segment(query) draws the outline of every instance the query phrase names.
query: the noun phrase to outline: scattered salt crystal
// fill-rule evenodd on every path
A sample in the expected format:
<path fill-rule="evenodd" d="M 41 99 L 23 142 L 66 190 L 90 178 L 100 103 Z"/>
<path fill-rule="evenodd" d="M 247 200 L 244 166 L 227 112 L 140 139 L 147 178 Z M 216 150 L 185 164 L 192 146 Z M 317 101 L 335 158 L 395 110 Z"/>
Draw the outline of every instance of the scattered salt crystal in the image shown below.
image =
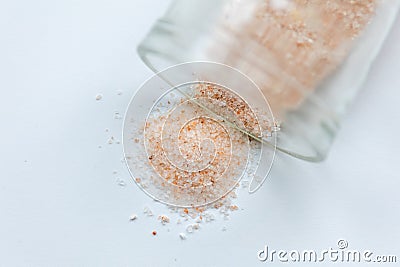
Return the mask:
<path fill-rule="evenodd" d="M 122 119 L 122 117 L 119 112 L 116 111 L 114 114 L 114 119 Z"/>
<path fill-rule="evenodd" d="M 145 207 L 143 211 L 143 213 L 148 214 L 146 215 L 150 217 L 153 216 L 153 212 L 147 207 Z"/>
<path fill-rule="evenodd" d="M 238 206 L 234 205 L 231 205 L 230 208 L 231 211 L 235 211 L 239 209 Z"/>
<path fill-rule="evenodd" d="M 111 136 L 108 141 L 108 144 L 113 144 L 114 140 L 114 138 L 115 137 Z"/>
<path fill-rule="evenodd" d="M 186 236 L 184 233 L 180 233 L 179 236 L 181 240 L 186 240 L 187 237 Z"/>
<path fill-rule="evenodd" d="M 124 180 L 118 178 L 117 181 L 118 185 L 122 187 L 126 186 L 126 184 Z"/>
<path fill-rule="evenodd" d="M 185 212 L 181 211 L 180 210 L 179 215 L 182 217 L 187 217 L 187 214 Z"/>
<path fill-rule="evenodd" d="M 122 95 L 124 93 L 120 90 L 115 91 L 117 92 L 117 95 Z"/>
<path fill-rule="evenodd" d="M 97 94 L 99 95 L 96 95 L 95 100 L 96 98 L 96 102 L 97 101 L 101 100 L 103 96 L 101 94 Z"/>
<path fill-rule="evenodd" d="M 187 232 L 189 233 L 193 233 L 193 226 L 192 225 L 188 225 L 186 229 Z"/>
<path fill-rule="evenodd" d="M 196 223 L 192 225 L 192 227 L 194 230 L 198 230 L 200 227 L 201 226 L 197 223 Z"/>
<path fill-rule="evenodd" d="M 158 218 L 161 222 L 164 226 L 165 224 L 170 222 L 170 219 L 165 215 L 162 215 L 158 216 Z"/>
<path fill-rule="evenodd" d="M 133 221 L 137 219 L 137 215 L 136 214 L 132 214 L 129 219 L 131 221 Z"/>

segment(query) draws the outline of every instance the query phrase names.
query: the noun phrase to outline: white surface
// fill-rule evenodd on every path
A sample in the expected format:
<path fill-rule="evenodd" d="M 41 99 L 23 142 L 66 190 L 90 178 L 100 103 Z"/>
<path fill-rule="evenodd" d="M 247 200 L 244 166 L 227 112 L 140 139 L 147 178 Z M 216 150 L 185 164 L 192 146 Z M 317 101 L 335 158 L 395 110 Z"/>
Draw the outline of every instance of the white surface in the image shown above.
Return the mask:
<path fill-rule="evenodd" d="M 399 119 L 400 19 L 396 24 L 372 70 L 365 87 L 352 107 L 327 161 L 317 165 L 282 157 L 273 169 L 272 176 L 257 194 L 249 196 L 242 192 L 237 204 L 244 209 L 233 214 L 230 221 L 207 225 L 184 241 L 180 240 L 176 226 L 170 224 L 170 233 L 152 219 L 143 218 L 142 209 L 146 204 L 161 213 L 165 207 L 154 203 L 130 180 L 125 166 L 121 163 L 122 149 L 121 145 L 108 145 L 107 140 L 112 135 L 120 138 L 122 121 L 113 119 L 114 110 L 123 113 L 134 91 L 151 73 L 138 58 L 135 48 L 157 17 L 161 15 L 169 3 L 160 0 L 110 1 L 42 1 L 4 1 L 0 3 L 0 85 L 2 95 L 0 101 L 0 266 L 260 266 L 272 264 L 258 262 L 256 253 L 266 245 L 274 249 L 323 249 L 336 246 L 338 238 L 345 238 L 353 249 L 370 249 L 377 253 L 395 255 L 400 259 L 400 211 Z M 126 187 L 117 186 L 116 177 L 122 177 L 127 183 Z M 128 222 L 131 212 L 140 216 L 136 222 Z M 156 238 L 149 234 L 155 228 L 160 232 Z M 95 101 L 97 93 L 103 94 L 103 101 Z M 227 226 L 227 232 L 220 231 L 222 223 Z M 116 90 L 123 90 L 123 96 L 117 96 Z M 119 171 L 117 176 L 112 174 L 113 170 Z"/>

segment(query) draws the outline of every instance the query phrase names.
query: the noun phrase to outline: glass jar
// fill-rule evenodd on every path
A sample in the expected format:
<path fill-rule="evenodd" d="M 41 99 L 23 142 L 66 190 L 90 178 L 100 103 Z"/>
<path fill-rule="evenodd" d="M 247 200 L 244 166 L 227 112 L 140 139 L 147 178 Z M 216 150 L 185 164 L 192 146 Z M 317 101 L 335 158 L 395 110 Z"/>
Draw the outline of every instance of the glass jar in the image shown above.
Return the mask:
<path fill-rule="evenodd" d="M 298 158 L 310 161 L 322 161 L 327 155 L 330 147 L 339 128 L 341 120 L 349 103 L 354 97 L 368 74 L 371 64 L 378 53 L 396 17 L 400 4 L 400 0 L 354 0 L 350 1 L 332 0 L 325 1 L 309 0 L 174 0 L 165 15 L 157 22 L 138 48 L 139 56 L 155 72 L 180 63 L 194 61 L 209 61 L 223 63 L 239 70 L 251 78 L 260 88 L 267 99 L 280 126 L 277 144 L 277 149 Z"/>

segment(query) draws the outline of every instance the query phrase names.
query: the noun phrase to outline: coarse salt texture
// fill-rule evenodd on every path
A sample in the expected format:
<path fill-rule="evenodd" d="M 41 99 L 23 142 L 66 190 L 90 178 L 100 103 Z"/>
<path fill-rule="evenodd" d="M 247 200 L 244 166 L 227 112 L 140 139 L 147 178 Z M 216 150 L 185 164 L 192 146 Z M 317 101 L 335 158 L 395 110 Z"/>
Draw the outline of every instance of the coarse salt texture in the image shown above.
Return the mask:
<path fill-rule="evenodd" d="M 163 202 L 177 206 L 191 208 L 207 205 L 217 205 L 216 201 L 226 198 L 232 190 L 236 188 L 241 178 L 246 175 L 245 171 L 255 163 L 250 161 L 260 153 L 260 143 L 252 141 L 247 135 L 228 125 L 227 121 L 257 136 L 270 134 L 271 127 L 262 127 L 266 131 L 261 134 L 260 120 L 256 117 L 254 112 L 243 99 L 231 91 L 218 86 L 205 84 L 188 87 L 186 93 L 190 95 L 191 101 L 174 92 L 169 93 L 164 96 L 164 101 L 158 101 L 150 112 L 142 129 L 138 129 L 128 145 L 134 146 L 145 146 L 145 153 L 139 152 L 127 157 L 128 162 L 134 166 L 134 170 L 141 173 L 141 179 L 136 181 L 138 185 L 153 197 Z M 204 111 L 204 107 L 212 111 L 220 116 L 212 116 Z"/>
<path fill-rule="evenodd" d="M 275 115 L 283 120 L 284 114 L 288 111 L 295 109 L 301 105 L 309 94 L 317 88 L 329 75 L 333 73 L 349 54 L 354 44 L 354 39 L 360 35 L 375 13 L 376 8 L 379 1 L 375 0 L 267 0 L 263 1 L 231 1 L 225 7 L 219 23 L 215 30 L 216 41 L 210 44 L 208 53 L 215 60 L 245 71 L 261 89 L 268 100 Z"/>

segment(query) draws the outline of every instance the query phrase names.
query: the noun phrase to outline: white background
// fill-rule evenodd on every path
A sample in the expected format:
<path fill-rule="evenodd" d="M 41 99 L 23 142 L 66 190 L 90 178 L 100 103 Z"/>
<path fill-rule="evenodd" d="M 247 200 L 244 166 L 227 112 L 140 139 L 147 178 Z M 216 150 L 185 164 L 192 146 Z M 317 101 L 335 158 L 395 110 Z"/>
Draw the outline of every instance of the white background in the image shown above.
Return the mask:
<path fill-rule="evenodd" d="M 199 232 L 182 242 L 177 235 L 184 228 L 173 223 L 163 228 L 154 218 L 145 218 L 142 213 L 144 206 L 152 207 L 156 215 L 166 210 L 164 206 L 155 203 L 136 187 L 122 162 L 122 145 L 108 145 L 107 140 L 112 135 L 120 139 L 122 121 L 112 118 L 115 111 L 123 113 L 133 93 L 151 73 L 137 56 L 135 48 L 169 3 L 161 0 L 107 1 L 79 0 L 63 1 L 27 1 L 17 0 L 0 2 L 0 260 L 0 266 L 264 266 L 272 265 L 257 261 L 257 252 L 267 244 L 272 249 L 298 250 L 336 248 L 337 239 L 345 238 L 352 249 L 369 249 L 378 254 L 397 255 L 400 261 L 400 166 L 399 162 L 400 140 L 399 112 L 400 84 L 400 19 L 396 24 L 375 64 L 363 89 L 352 106 L 327 160 L 320 164 L 311 164 L 282 156 L 275 165 L 270 179 L 257 194 L 249 196 L 243 190 L 237 203 L 243 210 L 233 213 L 229 221 L 219 221 L 202 227 Z M 131 213 L 137 213 L 140 218 L 135 222 L 128 222 Z M 117 177 L 126 180 L 126 187 L 117 186 Z M 98 93 L 104 94 L 102 101 L 94 101 Z M 154 238 L 150 233 L 154 228 L 160 233 Z M 122 90 L 124 95 L 118 96 L 116 90 Z M 224 232 L 220 229 L 224 226 L 228 229 Z"/>

